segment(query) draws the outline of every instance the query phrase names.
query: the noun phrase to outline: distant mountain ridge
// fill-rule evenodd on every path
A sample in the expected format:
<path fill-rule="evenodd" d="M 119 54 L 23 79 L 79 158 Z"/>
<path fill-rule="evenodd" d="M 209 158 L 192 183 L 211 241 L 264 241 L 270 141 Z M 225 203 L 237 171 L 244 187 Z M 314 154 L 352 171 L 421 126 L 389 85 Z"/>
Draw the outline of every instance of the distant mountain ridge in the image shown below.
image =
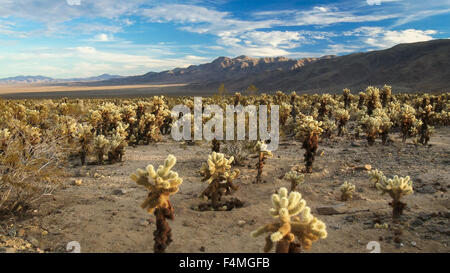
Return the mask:
<path fill-rule="evenodd" d="M 177 68 L 161 72 L 151 72 L 138 76 L 134 76 L 92 83 L 89 85 L 114 85 L 121 84 L 125 85 L 132 84 L 152 83 L 157 84 L 169 84 L 182 83 L 199 84 L 203 85 L 213 83 L 224 81 L 232 81 L 247 76 L 254 76 L 275 71 L 291 71 L 321 59 L 333 58 L 336 56 L 325 56 L 321 58 L 314 58 L 292 59 L 281 57 L 252 58 L 247 56 L 239 56 L 235 58 L 220 57 L 209 63 L 197 65 L 192 65 L 186 68 Z"/>
<path fill-rule="evenodd" d="M 234 58 L 220 57 L 209 63 L 174 69 L 157 73 L 153 72 L 138 76 L 88 83 L 90 85 L 170 84 L 177 83 L 184 83 L 189 85 L 182 90 L 188 91 L 201 91 L 214 94 L 221 83 L 225 84 L 226 89 L 233 92 L 245 90 L 249 85 L 253 84 L 262 92 L 273 92 L 277 90 L 289 91 L 294 90 L 302 92 L 340 92 L 344 88 L 363 90 L 369 85 L 379 86 L 386 84 L 391 85 L 395 91 L 408 92 L 427 91 L 450 91 L 450 39 L 440 39 L 423 42 L 400 44 L 388 49 L 340 56 L 326 56 L 319 58 L 305 58 L 297 60 L 283 57 L 269 58 L 253 58 L 245 56 L 241 56 Z"/>
<path fill-rule="evenodd" d="M 365 89 L 368 85 L 380 86 L 386 84 L 391 85 L 394 91 L 409 92 L 415 92 L 450 91 L 450 39 L 440 39 L 423 42 L 400 44 L 388 49 L 340 56 L 325 56 L 318 58 L 291 59 L 284 57 L 253 58 L 246 56 L 239 56 L 234 58 L 220 57 L 209 63 L 180 68 L 159 72 L 150 72 L 142 75 L 125 77 L 105 74 L 95 77 L 58 80 L 42 76 L 22 76 L 0 79 L 0 83 L 28 83 L 61 84 L 73 86 L 90 86 L 137 85 L 147 84 L 152 85 L 184 84 L 178 90 L 184 94 L 199 92 L 209 94 L 217 92 L 218 87 L 223 83 L 228 92 L 244 91 L 248 86 L 253 84 L 262 92 L 273 92 L 277 90 L 305 92 L 340 92 L 344 88 L 349 88 L 355 92 Z"/>
<path fill-rule="evenodd" d="M 39 75 L 37 76 L 23 76 L 23 75 L 12 77 L 0 78 L 0 84 L 51 84 L 55 83 L 78 82 L 84 82 L 101 81 L 119 78 L 121 78 L 124 76 L 105 74 L 93 77 L 82 78 L 60 79 L 56 79 L 49 77 Z"/>

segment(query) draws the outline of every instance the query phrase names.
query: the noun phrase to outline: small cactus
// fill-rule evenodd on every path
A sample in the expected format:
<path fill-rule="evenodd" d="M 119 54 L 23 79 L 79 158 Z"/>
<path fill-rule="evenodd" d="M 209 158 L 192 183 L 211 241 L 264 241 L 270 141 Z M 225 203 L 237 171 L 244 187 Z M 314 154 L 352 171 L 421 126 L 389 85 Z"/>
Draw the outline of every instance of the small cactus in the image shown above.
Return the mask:
<path fill-rule="evenodd" d="M 310 213 L 310 208 L 306 206 L 306 202 L 298 192 L 292 191 L 288 194 L 287 188 L 280 188 L 277 194 L 272 194 L 272 207 L 270 210 L 270 214 L 279 221 L 263 226 L 252 232 L 251 236 L 255 238 L 270 231 L 271 235 L 267 236 L 264 252 L 269 252 L 273 247 L 276 242 L 276 253 L 297 253 L 301 251 L 301 248 L 308 250 L 311 246 L 313 242 L 327 237 L 326 225 Z"/>
<path fill-rule="evenodd" d="M 341 185 L 340 189 L 341 193 L 341 201 L 347 201 L 351 199 L 352 199 L 354 191 L 355 191 L 355 185 L 346 181 Z"/>
<path fill-rule="evenodd" d="M 298 172 L 294 170 L 291 171 L 285 174 L 284 179 L 290 182 L 291 184 L 291 191 L 295 191 L 296 188 L 299 184 L 304 183 L 304 174 Z"/>
<path fill-rule="evenodd" d="M 376 183 L 376 188 L 381 191 L 382 195 L 387 193 L 391 196 L 393 200 L 390 204 L 393 208 L 393 218 L 394 222 L 398 222 L 402 214 L 405 207 L 406 207 L 406 203 L 401 202 L 401 198 L 406 195 L 412 194 L 413 192 L 412 182 L 409 176 L 404 177 L 400 177 L 396 175 L 391 179 L 382 178 L 379 182 Z"/>
<path fill-rule="evenodd" d="M 257 184 L 262 183 L 262 174 L 266 159 L 271 157 L 273 156 L 272 152 L 268 150 L 267 146 L 264 142 L 260 141 L 258 141 L 255 146 L 255 149 L 258 153 L 258 162 L 256 166 L 257 168 L 257 173 L 256 182 Z"/>
<path fill-rule="evenodd" d="M 207 163 L 203 164 L 200 170 L 200 173 L 203 177 L 202 181 L 206 181 L 209 185 L 203 192 L 201 196 L 211 200 L 212 206 L 213 209 L 217 210 L 224 206 L 220 204 L 222 195 L 226 194 L 230 194 L 234 191 L 238 190 L 240 188 L 238 186 L 234 185 L 233 180 L 237 178 L 240 174 L 239 170 L 235 170 L 231 171 L 231 164 L 235 158 L 231 157 L 228 159 L 221 153 L 216 153 L 214 152 L 210 155 L 209 155 Z"/>

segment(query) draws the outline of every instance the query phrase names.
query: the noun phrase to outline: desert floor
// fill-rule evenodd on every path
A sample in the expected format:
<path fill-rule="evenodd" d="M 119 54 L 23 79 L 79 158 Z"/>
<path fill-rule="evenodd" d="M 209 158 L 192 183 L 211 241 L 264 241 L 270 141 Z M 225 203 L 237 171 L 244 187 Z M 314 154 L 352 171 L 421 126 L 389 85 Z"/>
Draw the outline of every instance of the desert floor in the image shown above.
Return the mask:
<path fill-rule="evenodd" d="M 175 220 L 170 222 L 174 239 L 167 252 L 262 252 L 265 241 L 264 236 L 254 239 L 249 236 L 251 231 L 272 221 L 269 211 L 271 194 L 282 186 L 289 187 L 289 183 L 279 178 L 296 165 L 303 165 L 303 151 L 300 143 L 292 140 L 282 140 L 272 159 L 268 159 L 265 167 L 263 184 L 254 184 L 256 158 L 249 158 L 243 166 L 237 166 L 241 171 L 241 177 L 235 181 L 242 188 L 233 195 L 245 202 L 245 207 L 228 211 L 197 212 L 191 208 L 203 202 L 197 197 L 206 186 L 201 180 L 198 171 L 209 155 L 210 143 L 204 143 L 191 146 L 176 142 L 166 137 L 162 143 L 146 146 L 128 147 L 125 162 L 112 165 L 80 167 L 74 160 L 69 171 L 70 175 L 59 189 L 34 204 L 31 212 L 25 215 L 4 217 L 0 223 L 0 252 L 65 252 L 68 241 L 80 242 L 81 252 L 153 252 L 153 232 L 155 228 L 154 216 L 141 209 L 140 205 L 146 196 L 146 190 L 129 179 L 129 174 L 149 164 L 160 165 L 169 153 L 177 156 L 177 163 L 174 168 L 184 180 L 179 193 L 171 198 L 175 211 Z M 328 238 L 315 242 L 309 252 L 371 252 L 365 248 L 370 241 L 379 241 L 381 252 L 450 252 L 449 200 L 450 174 L 450 127 L 438 127 L 428 146 L 415 146 L 409 138 L 404 145 L 396 133 L 391 136 L 394 142 L 387 147 L 378 142 L 372 147 L 367 146 L 365 139 L 351 140 L 337 137 L 320 142 L 313 174 L 307 176 L 304 183 L 297 188 L 312 209 L 312 213 L 327 224 Z M 369 180 L 366 171 L 356 167 L 367 165 L 381 170 L 389 177 L 395 175 L 412 176 L 415 193 L 404 198 L 408 206 L 404 213 L 405 226 L 401 244 L 394 243 L 392 229 L 374 229 L 374 223 L 391 223 L 390 196 L 381 196 Z M 339 201 L 339 187 L 345 180 L 354 183 L 357 189 L 353 199 L 346 202 Z M 318 215 L 317 207 L 344 204 L 342 214 Z M 83 179 L 79 187 L 72 182 L 77 179 Z"/>

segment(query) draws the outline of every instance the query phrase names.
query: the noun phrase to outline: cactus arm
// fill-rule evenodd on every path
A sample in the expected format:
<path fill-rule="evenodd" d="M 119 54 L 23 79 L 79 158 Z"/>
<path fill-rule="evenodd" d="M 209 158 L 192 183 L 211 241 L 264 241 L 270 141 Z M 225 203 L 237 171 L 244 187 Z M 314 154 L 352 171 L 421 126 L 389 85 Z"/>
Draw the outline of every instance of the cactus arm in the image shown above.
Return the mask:
<path fill-rule="evenodd" d="M 272 224 L 268 224 L 261 227 L 251 233 L 251 235 L 254 239 L 255 238 L 265 233 L 269 232 L 273 232 L 278 230 L 279 229 L 279 225 L 278 223 L 274 223 Z"/>
<path fill-rule="evenodd" d="M 274 242 L 276 242 L 280 240 L 285 236 L 290 233 L 291 229 L 291 226 L 289 222 L 284 222 L 280 227 L 277 232 L 273 233 L 271 236 L 271 240 Z"/>

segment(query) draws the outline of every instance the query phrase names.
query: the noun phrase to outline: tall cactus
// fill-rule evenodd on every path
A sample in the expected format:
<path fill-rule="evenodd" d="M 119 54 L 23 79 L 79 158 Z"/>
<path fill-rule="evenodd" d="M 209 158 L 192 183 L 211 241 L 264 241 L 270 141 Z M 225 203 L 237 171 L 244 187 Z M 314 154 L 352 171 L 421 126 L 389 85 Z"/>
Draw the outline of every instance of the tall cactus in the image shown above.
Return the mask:
<path fill-rule="evenodd" d="M 157 228 L 154 234 L 154 249 L 155 253 L 163 253 L 167 247 L 172 241 L 172 237 L 171 230 L 166 220 L 168 219 L 173 220 L 174 216 L 173 211 L 174 210 L 169 199 L 170 196 L 178 192 L 179 188 L 183 181 L 183 179 L 179 177 L 177 172 L 172 171 L 172 169 L 176 163 L 176 157 L 170 154 L 164 162 L 164 165 L 160 165 L 156 172 L 153 165 L 148 165 L 145 170 L 138 169 L 136 173 L 131 174 L 130 178 L 138 184 L 147 188 L 149 192 L 148 196 L 141 205 L 142 208 L 155 215 Z M 150 177 L 154 181 L 150 182 Z"/>

